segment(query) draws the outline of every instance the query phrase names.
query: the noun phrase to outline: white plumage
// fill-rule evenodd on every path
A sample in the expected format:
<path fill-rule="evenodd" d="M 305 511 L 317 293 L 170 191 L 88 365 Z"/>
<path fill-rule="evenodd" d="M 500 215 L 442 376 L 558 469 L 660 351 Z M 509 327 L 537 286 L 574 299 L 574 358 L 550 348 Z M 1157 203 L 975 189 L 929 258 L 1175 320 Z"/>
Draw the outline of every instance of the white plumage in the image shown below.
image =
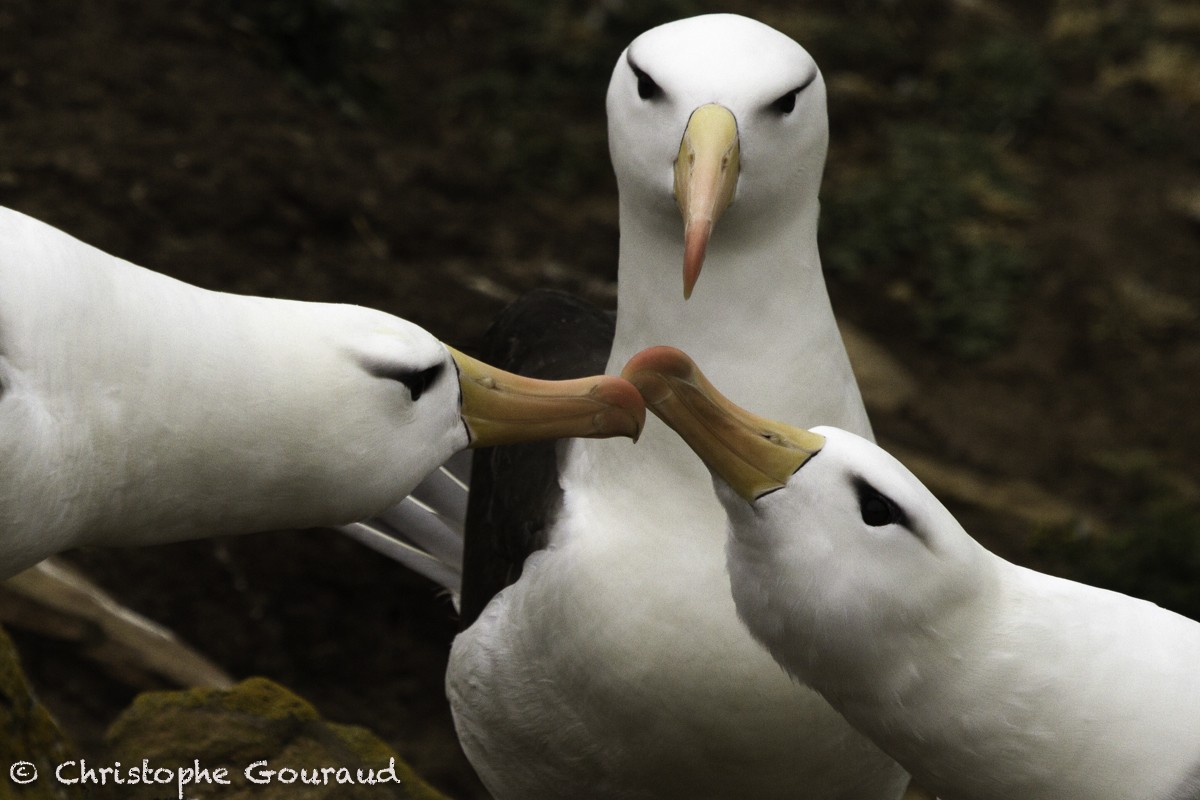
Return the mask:
<path fill-rule="evenodd" d="M 651 419 L 637 446 L 570 442 L 559 477 L 565 496 L 549 534 L 548 547 L 529 557 L 519 580 L 499 594 L 453 645 L 446 684 L 461 741 L 475 767 L 496 798 L 895 798 L 907 783 L 904 771 L 845 723 L 816 693 L 792 682 L 737 621 L 724 566 L 725 517 L 703 468 L 663 426 Z M 869 426 L 829 304 L 816 245 L 817 195 L 828 140 L 824 88 L 817 66 L 797 43 L 763 24 L 731 15 L 711 15 L 664 25 L 637 38 L 616 63 L 608 95 L 610 144 L 620 192 L 620 248 L 618 316 L 608 372 L 617 372 L 631 354 L 650 344 L 671 343 L 701 354 L 744 404 L 806 424 L 833 423 L 870 435 Z M 719 103 L 736 122 L 737 141 L 696 159 L 724 172 L 685 200 L 674 169 L 695 108 Z M 686 254 L 677 198 L 696 209 L 700 228 L 719 215 L 698 280 L 699 263 Z M 722 191 L 733 196 L 722 217 Z"/>
<path fill-rule="evenodd" d="M 0 576 L 14 573 L 53 553 L 83 544 L 130 545 L 166 542 L 200 536 L 340 524 L 376 514 L 404 497 L 420 479 L 470 442 L 471 436 L 460 414 L 460 369 L 464 388 L 479 363 L 454 353 L 418 326 L 387 314 L 359 307 L 239 296 L 203 290 L 115 258 L 18 212 L 0 208 Z M 581 416 L 580 434 L 620 420 L 592 418 L 610 405 L 628 404 L 630 420 L 642 412 L 606 377 L 597 396 L 583 398 L 582 412 L 569 401 L 540 399 L 539 420 L 553 419 L 558 411 Z M 565 434 L 533 425 L 529 437 Z M 499 438 L 522 438 L 518 423 Z M 503 384 L 510 376 L 493 373 L 484 379 Z"/>
<path fill-rule="evenodd" d="M 751 415 L 723 398 L 684 355 L 662 348 L 637 355 L 626 371 L 656 414 L 669 422 L 712 469 L 717 493 L 728 514 L 728 571 L 739 616 L 782 666 L 798 680 L 818 690 L 844 717 L 910 771 L 915 780 L 944 800 L 1195 800 L 1200 790 L 1200 624 L 1139 599 L 1049 576 L 1009 563 L 981 547 L 910 472 L 874 443 L 837 428 L 821 426 L 805 431 Z"/>
<path fill-rule="evenodd" d="M 782 490 L 749 504 L 726 489 L 719 491 L 730 516 L 729 571 L 740 616 L 787 670 L 818 690 L 852 722 L 944 800 L 1120 800 L 1126 798 L 1181 800 L 1200 796 L 1200 624 L 1142 600 L 1042 574 L 1004 561 L 980 546 L 910 472 L 874 444 L 838 429 L 817 427 L 827 444 Z M 859 480 L 892 506 L 885 524 L 866 524 Z"/>

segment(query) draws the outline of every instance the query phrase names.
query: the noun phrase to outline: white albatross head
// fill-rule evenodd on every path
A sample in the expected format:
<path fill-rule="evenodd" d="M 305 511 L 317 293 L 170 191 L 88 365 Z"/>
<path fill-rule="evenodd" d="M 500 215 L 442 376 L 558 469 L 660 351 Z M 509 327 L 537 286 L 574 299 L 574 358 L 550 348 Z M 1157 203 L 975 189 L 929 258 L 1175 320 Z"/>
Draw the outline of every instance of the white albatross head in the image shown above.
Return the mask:
<path fill-rule="evenodd" d="M 901 673 L 931 637 L 949 636 L 978 597 L 990 589 L 987 552 L 971 538 L 928 489 L 899 462 L 876 445 L 852 433 L 832 427 L 801 429 L 751 414 L 721 396 L 686 354 L 671 347 L 645 349 L 631 360 L 622 375 L 640 389 L 650 409 L 681 436 L 710 469 L 717 494 L 729 517 L 727 562 L 738 615 L 784 667 L 802 681 L 825 691 L 842 685 L 844 675 Z"/>
<path fill-rule="evenodd" d="M 644 404 L 634 389 L 623 380 L 608 375 L 557 381 L 531 379 L 491 366 L 444 344 L 421 328 L 405 320 L 365 309 L 333 306 L 328 308 L 350 315 L 362 314 L 373 322 L 367 330 L 351 324 L 329 329 L 329 335 L 343 340 L 332 352 L 336 361 L 328 367 L 324 401 L 335 414 L 357 406 L 365 396 L 374 408 L 364 413 L 352 432 L 360 445 L 370 442 L 400 456 L 393 462 L 395 493 L 407 494 L 425 476 L 458 450 L 561 438 L 625 436 L 636 439 L 644 422 Z M 338 363 L 350 371 L 339 385 L 336 371 Z M 338 420 L 330 419 L 331 427 L 340 428 Z"/>
<path fill-rule="evenodd" d="M 828 140 L 825 89 L 819 69 L 809 54 L 792 39 L 762 23 L 737 15 L 714 14 L 681 20 L 657 27 L 637 37 L 617 60 L 607 94 L 610 152 L 623 202 L 644 212 L 654 224 L 678 234 L 681 211 L 685 230 L 682 238 L 683 294 L 689 297 L 698 278 L 715 224 L 724 215 L 720 237 L 754 236 L 781 226 L 780 215 L 811 208 L 814 216 Z"/>
<path fill-rule="evenodd" d="M 634 387 L 610 375 L 560 382 L 531 380 L 499 370 L 452 350 L 416 324 L 362 307 L 234 295 L 204 290 L 115 258 L 17 212 L 0 210 L 0 468 L 0 574 L 9 574 L 56 552 L 84 544 L 113 545 L 162 543 L 195 537 L 344 524 L 378 514 L 401 499 L 458 449 L 573 436 L 637 436 L 644 420 L 644 404 Z"/>

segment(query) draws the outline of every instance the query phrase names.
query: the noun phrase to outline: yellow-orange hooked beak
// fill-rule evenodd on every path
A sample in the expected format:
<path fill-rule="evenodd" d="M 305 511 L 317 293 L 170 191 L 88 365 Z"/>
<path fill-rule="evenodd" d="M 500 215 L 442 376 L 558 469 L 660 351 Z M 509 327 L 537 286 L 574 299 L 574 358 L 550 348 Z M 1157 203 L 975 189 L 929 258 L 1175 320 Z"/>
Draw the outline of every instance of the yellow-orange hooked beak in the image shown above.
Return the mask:
<path fill-rule="evenodd" d="M 468 430 L 471 448 L 571 437 L 601 438 L 624 436 L 637 440 L 645 421 L 645 404 L 637 390 L 625 380 L 611 376 L 597 376 L 572 380 L 552 381 L 527 378 L 498 369 L 451 348 L 447 348 L 457 364 L 461 394 L 461 416 Z"/>
<path fill-rule="evenodd" d="M 685 299 L 689 298 L 700 273 L 714 224 L 732 201 L 740 169 L 740 145 L 736 119 L 728 109 L 718 104 L 707 104 L 694 109 L 682 138 L 674 169 L 674 194 L 684 219 L 684 262 L 683 285 Z"/>
<path fill-rule="evenodd" d="M 678 349 L 662 346 L 645 349 L 631 358 L 621 373 L 641 392 L 651 411 L 679 434 L 704 462 L 742 497 L 751 502 L 785 485 L 791 476 L 824 446 L 825 438 L 806 430 L 757 416 L 737 406 L 718 392 L 689 357 Z"/>

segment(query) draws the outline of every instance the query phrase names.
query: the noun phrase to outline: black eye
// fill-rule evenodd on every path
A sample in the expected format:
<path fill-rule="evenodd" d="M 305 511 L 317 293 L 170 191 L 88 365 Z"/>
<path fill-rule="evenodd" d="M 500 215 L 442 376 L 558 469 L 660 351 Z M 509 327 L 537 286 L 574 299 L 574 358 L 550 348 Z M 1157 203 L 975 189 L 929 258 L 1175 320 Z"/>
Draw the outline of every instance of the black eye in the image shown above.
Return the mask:
<path fill-rule="evenodd" d="M 662 95 L 662 90 L 654 80 L 649 75 L 639 68 L 630 63 L 630 66 L 637 79 L 637 84 L 638 94 L 641 99 L 646 100 L 654 99 Z"/>
<path fill-rule="evenodd" d="M 391 377 L 405 385 L 409 391 L 413 402 L 417 401 L 425 391 L 437 381 L 444 368 L 444 364 L 440 363 L 423 370 L 399 373 Z"/>
<path fill-rule="evenodd" d="M 915 528 L 905 511 L 891 499 L 876 489 L 861 476 L 852 476 L 851 481 L 857 494 L 861 519 L 867 526 L 876 527 L 896 525 L 910 532 L 918 539 L 925 541 L 925 536 L 919 528 Z"/>
<path fill-rule="evenodd" d="M 794 110 L 797 96 L 801 89 L 797 88 L 788 92 L 777 99 L 771 104 L 772 108 L 781 114 L 789 114 Z"/>
<path fill-rule="evenodd" d="M 874 527 L 880 527 L 892 524 L 899 524 L 907 526 L 906 514 L 891 500 L 862 479 L 857 479 L 855 483 L 859 502 L 861 518 L 866 525 Z"/>
<path fill-rule="evenodd" d="M 876 494 L 860 498 L 860 511 L 863 522 L 870 526 L 875 527 L 887 525 L 896 521 L 895 507 L 885 497 Z"/>
<path fill-rule="evenodd" d="M 771 108 L 783 115 L 790 114 L 795 108 L 797 96 L 814 82 L 818 76 L 818 72 L 814 69 L 801 84 L 781 96 L 771 103 Z"/>

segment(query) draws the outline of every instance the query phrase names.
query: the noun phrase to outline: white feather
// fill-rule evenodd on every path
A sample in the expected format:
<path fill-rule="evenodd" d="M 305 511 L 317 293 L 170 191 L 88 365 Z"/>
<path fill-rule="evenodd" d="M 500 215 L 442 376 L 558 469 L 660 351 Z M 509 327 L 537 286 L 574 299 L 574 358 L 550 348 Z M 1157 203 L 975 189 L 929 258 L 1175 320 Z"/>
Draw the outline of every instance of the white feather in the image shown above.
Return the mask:
<path fill-rule="evenodd" d="M 842 430 L 820 427 L 827 444 L 781 489 L 748 504 L 717 479 L 717 488 L 730 517 L 728 555 L 733 597 L 745 624 L 787 670 L 820 691 L 848 720 L 911 771 L 914 778 L 946 800 L 1103 800 L 1200 798 L 1200 624 L 1145 601 L 1038 573 L 1007 562 L 981 547 L 911 473 L 876 445 Z M 902 509 L 908 524 L 866 525 L 854 487 L 854 480 L 863 479 Z"/>
<path fill-rule="evenodd" d="M 15 211 L 0 209 L 0 575 L 12 574 L 52 554 L 80 544 L 148 544 L 203 536 L 343 524 L 377 513 L 404 498 L 422 478 L 468 442 L 459 414 L 456 370 L 445 347 L 420 327 L 381 312 L 355 307 L 238 296 L 203 290 L 115 258 Z M 405 385 L 380 374 L 428 368 L 444 364 L 443 376 L 414 403 Z"/>
<path fill-rule="evenodd" d="M 500 800 L 511 798 L 896 798 L 908 780 L 902 769 L 853 729 L 814 692 L 792 682 L 750 637 L 736 617 L 724 569 L 725 516 L 702 466 L 656 419 L 649 419 L 638 444 L 572 441 L 560 476 L 566 502 L 550 534 L 552 547 L 527 563 L 523 572 L 453 644 L 446 684 L 461 741 L 488 788 Z M 627 50 L 664 91 L 654 103 L 639 99 L 636 76 L 623 53 L 615 66 L 608 96 L 610 145 L 620 193 L 620 251 L 617 331 L 607 371 L 618 373 L 630 355 L 649 345 L 671 344 L 696 355 L 740 403 L 806 425 L 829 421 L 869 435 L 870 429 L 829 304 L 816 245 L 817 197 L 827 138 L 824 85 L 809 54 L 785 35 L 743 17 L 715 15 L 671 23 L 640 36 Z M 738 117 L 743 166 L 735 200 L 715 228 L 701 277 L 689 302 L 682 299 L 683 227 L 672 193 L 673 164 L 690 112 L 708 101 L 723 103 Z M 781 95 L 807 82 L 787 120 L 771 113 L 770 105 Z"/>

